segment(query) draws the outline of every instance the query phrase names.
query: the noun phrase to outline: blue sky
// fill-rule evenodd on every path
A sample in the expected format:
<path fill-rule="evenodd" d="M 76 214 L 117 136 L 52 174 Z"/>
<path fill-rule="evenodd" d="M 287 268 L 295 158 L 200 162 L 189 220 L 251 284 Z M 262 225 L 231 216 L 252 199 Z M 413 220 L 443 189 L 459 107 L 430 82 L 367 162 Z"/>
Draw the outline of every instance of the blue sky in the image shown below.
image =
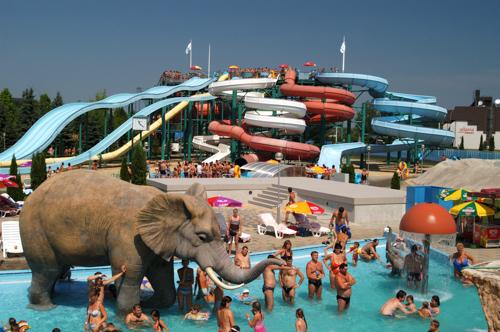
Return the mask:
<path fill-rule="evenodd" d="M 0 13 L 0 88 L 9 88 L 17 97 L 25 87 L 33 87 L 37 95 L 45 92 L 52 96 L 59 90 L 66 102 L 91 99 L 98 90 L 106 89 L 108 93 L 134 92 L 137 87 L 148 88 L 156 83 L 161 72 L 166 69 L 188 69 L 188 59 L 184 51 L 189 40 L 193 39 L 193 62 L 206 68 L 208 43 L 212 43 L 212 69 L 225 68 L 232 63 L 242 66 L 275 66 L 284 62 L 297 66 L 308 60 L 328 68 L 342 64 L 339 49 L 343 34 L 347 39 L 346 71 L 376 75 L 388 79 L 391 91 L 436 95 L 439 104 L 447 107 L 471 103 L 473 89 L 479 88 L 486 94 L 500 98 L 500 1 L 406 1 L 237 1 L 114 1 L 72 1 L 4 1 Z"/>

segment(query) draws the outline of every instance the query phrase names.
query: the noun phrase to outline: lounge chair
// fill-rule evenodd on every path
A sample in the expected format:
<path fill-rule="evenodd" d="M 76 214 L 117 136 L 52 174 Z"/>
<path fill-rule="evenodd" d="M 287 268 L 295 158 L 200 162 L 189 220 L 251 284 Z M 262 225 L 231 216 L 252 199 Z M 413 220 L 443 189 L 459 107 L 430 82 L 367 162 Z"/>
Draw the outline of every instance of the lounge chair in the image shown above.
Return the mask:
<path fill-rule="evenodd" d="M 6 198 L 18 208 L 21 209 L 24 205 L 24 201 L 16 201 L 7 193 L 3 193 L 0 195 Z"/>
<path fill-rule="evenodd" d="M 317 222 L 312 222 L 308 219 L 306 215 L 302 214 L 296 214 L 294 213 L 293 215 L 297 223 L 297 226 L 301 233 L 303 234 L 308 231 L 315 237 L 320 237 L 320 236 L 328 234 L 330 232 L 329 228 L 322 226 Z"/>
<path fill-rule="evenodd" d="M 19 227 L 19 221 L 6 221 L 2 223 L 2 249 L 4 259 L 8 256 L 8 253 L 17 254 L 23 253 L 23 249 L 21 239 Z"/>
<path fill-rule="evenodd" d="M 16 202 L 11 199 L 12 198 L 7 198 L 4 196 L 0 195 L 0 210 L 5 211 L 7 215 L 16 215 L 20 213 L 21 209 Z"/>
<path fill-rule="evenodd" d="M 261 224 L 257 225 L 257 230 L 259 234 L 264 235 L 268 232 L 274 232 L 275 238 L 282 239 L 285 235 L 292 236 L 296 235 L 297 231 L 293 230 L 289 228 L 284 224 L 277 224 L 275 219 L 271 213 L 263 213 L 258 215 L 261 221 Z"/>

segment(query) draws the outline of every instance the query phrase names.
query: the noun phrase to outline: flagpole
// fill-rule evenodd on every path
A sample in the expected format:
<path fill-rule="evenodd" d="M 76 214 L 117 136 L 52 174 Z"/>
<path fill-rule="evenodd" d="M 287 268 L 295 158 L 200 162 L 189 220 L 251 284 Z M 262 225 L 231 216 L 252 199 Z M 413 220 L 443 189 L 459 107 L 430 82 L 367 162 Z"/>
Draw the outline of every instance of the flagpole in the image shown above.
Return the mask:
<path fill-rule="evenodd" d="M 189 67 L 191 70 L 192 64 L 192 40 L 190 40 L 190 43 L 191 47 L 189 51 Z"/>
<path fill-rule="evenodd" d="M 207 75 L 209 79 L 211 77 L 211 73 L 210 69 L 211 65 L 211 46 L 209 43 L 208 52 L 208 75 Z"/>
<path fill-rule="evenodd" d="M 342 54 L 342 72 L 344 72 L 345 66 L 345 54 L 346 50 L 344 46 L 344 52 Z M 343 38 L 343 45 L 345 45 L 345 35 Z"/>

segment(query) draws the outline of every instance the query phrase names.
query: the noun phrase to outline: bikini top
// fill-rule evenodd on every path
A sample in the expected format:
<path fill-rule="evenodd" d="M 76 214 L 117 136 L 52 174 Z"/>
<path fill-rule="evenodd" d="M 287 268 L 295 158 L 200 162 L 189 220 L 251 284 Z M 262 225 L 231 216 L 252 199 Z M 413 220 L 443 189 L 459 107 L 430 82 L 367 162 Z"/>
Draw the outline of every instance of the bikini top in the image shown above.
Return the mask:
<path fill-rule="evenodd" d="M 100 310 L 97 309 L 93 310 L 88 309 L 88 315 L 91 317 L 99 317 L 100 315 Z"/>
<path fill-rule="evenodd" d="M 293 257 L 293 253 L 287 254 L 287 253 L 286 249 L 285 252 L 281 257 L 282 260 L 292 259 Z"/>

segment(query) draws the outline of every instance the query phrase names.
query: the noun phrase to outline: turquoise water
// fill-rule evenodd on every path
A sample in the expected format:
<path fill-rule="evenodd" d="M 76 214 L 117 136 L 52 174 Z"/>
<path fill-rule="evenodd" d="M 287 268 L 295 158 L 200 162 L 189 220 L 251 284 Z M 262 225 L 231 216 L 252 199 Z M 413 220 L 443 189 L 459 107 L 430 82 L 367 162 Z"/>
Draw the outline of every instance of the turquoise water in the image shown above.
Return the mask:
<path fill-rule="evenodd" d="M 295 309 L 300 307 L 304 309 L 310 332 L 344 331 L 427 331 L 430 322 L 413 316 L 402 319 L 390 319 L 382 317 L 378 314 L 379 307 L 399 289 L 404 289 L 415 296 L 417 306 L 435 294 L 441 297 L 441 314 L 436 318 L 441 322 L 441 331 L 469 331 L 486 330 L 487 326 L 475 287 L 466 288 L 452 279 L 451 268 L 431 259 L 430 292 L 426 297 L 406 289 L 406 282 L 402 279 L 395 279 L 388 276 L 389 270 L 379 262 L 367 263 L 359 262 L 357 267 L 349 267 L 350 272 L 358 282 L 354 285 L 350 309 L 342 315 L 337 314 L 336 294 L 329 290 L 328 276 L 323 281 L 324 289 L 322 302 L 307 299 L 307 279 L 299 289 L 295 306 L 286 305 L 282 302 L 280 289 L 275 290 L 275 310 L 269 314 L 264 312 L 266 326 L 268 331 L 294 331 Z M 35 311 L 28 308 L 27 291 L 31 277 L 30 273 L 0 273 L 0 323 L 5 324 L 9 317 L 27 320 L 32 327 L 32 331 L 49 331 L 56 326 L 65 331 L 83 330 L 86 305 L 86 277 L 94 273 L 97 269 L 78 269 L 73 272 L 74 282 L 57 284 L 54 302 L 59 305 L 51 311 Z M 217 331 L 214 317 L 204 322 L 183 321 L 175 306 L 161 312 L 171 331 Z M 232 306 L 236 322 L 245 331 L 251 331 L 246 322 L 245 313 L 249 313 L 249 306 L 233 301 Z M 294 250 L 294 264 L 304 272 L 311 248 Z M 261 278 L 246 286 L 251 290 L 251 295 L 258 298 L 263 305 Z M 125 330 L 121 321 L 114 315 L 114 303 L 110 300 L 105 303 L 110 320 Z M 253 263 L 263 259 L 266 255 L 261 254 L 252 256 Z M 98 269 L 106 274 L 111 275 L 109 269 Z M 385 244 L 381 244 L 378 252 L 383 252 Z M 239 292 L 228 292 L 229 296 Z"/>

